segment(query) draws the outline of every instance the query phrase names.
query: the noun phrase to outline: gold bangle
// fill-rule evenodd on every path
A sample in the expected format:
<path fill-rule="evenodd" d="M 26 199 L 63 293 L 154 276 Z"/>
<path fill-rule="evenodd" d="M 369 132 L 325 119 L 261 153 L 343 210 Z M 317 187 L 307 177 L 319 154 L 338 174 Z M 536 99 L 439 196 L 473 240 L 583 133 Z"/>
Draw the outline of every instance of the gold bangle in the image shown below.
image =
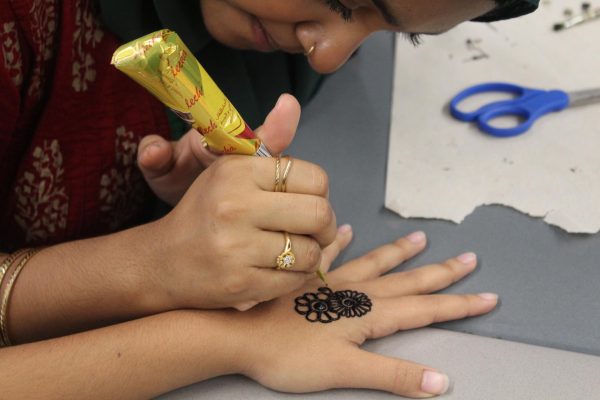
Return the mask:
<path fill-rule="evenodd" d="M 2 300 L 0 308 L 0 332 L 2 340 L 2 346 L 11 346 L 11 342 L 8 333 L 7 319 L 6 319 L 9 301 L 12 289 L 20 273 L 29 260 L 36 254 L 39 249 L 28 249 L 14 270 L 9 279 L 4 290 L 4 294 L 2 296 Z"/>
<path fill-rule="evenodd" d="M 0 295 L 2 292 L 2 286 L 4 279 L 6 273 L 11 266 L 14 262 L 16 260 L 24 253 L 29 249 L 22 249 L 8 255 L 0 265 Z M 0 333 L 0 347 L 6 346 L 5 342 L 2 335 Z M 0 325 L 4 322 L 0 321 Z"/>
<path fill-rule="evenodd" d="M 8 269 L 17 258 L 28 249 L 22 249 L 12 253 L 6 258 L 5 259 L 0 266 L 0 290 L 1 288 L 2 282 L 4 278 L 4 276 Z"/>

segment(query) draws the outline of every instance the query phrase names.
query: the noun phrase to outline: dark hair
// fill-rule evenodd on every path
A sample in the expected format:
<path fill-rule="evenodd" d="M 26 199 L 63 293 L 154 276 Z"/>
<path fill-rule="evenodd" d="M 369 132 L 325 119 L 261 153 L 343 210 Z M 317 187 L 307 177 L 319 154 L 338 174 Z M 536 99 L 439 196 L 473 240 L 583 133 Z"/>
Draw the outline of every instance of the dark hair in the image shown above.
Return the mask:
<path fill-rule="evenodd" d="M 484 22 L 488 22 L 512 18 L 527 14 L 533 12 L 537 7 L 538 0 L 494 0 L 497 6 L 496 8 L 484 15 L 473 20 L 475 21 Z"/>

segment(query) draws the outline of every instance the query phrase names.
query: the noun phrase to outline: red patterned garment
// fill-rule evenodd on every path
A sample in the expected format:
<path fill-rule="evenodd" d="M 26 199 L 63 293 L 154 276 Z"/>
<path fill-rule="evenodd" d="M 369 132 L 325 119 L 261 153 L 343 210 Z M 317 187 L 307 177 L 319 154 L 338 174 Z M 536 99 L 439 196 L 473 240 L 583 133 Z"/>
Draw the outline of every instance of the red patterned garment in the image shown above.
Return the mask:
<path fill-rule="evenodd" d="M 139 222 L 145 213 L 151 196 L 136 165 L 136 150 L 141 137 L 148 134 L 167 135 L 168 129 L 164 108 L 143 89 L 110 65 L 111 55 L 118 45 L 117 39 L 99 24 L 93 8 L 93 0 L 2 0 L 0 7 L 0 250 L 10 250 L 20 247 L 55 243 L 112 232 Z"/>

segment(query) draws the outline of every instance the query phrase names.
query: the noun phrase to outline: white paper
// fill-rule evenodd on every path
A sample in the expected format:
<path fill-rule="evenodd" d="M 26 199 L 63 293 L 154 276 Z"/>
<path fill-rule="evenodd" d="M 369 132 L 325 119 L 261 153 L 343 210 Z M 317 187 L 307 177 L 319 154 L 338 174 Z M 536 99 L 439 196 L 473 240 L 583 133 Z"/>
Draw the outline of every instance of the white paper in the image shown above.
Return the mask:
<path fill-rule="evenodd" d="M 385 206 L 403 216 L 443 219 L 459 223 L 479 205 L 498 204 L 508 206 L 574 233 L 597 233 L 600 229 L 600 103 L 566 110 L 544 116 L 525 134 L 511 138 L 495 138 L 481 132 L 475 125 L 457 121 L 449 115 L 447 104 L 454 95 L 468 86 L 489 81 L 503 81 L 538 88 L 570 91 L 600 87 L 600 20 L 557 33 L 552 31 L 553 24 L 564 19 L 563 10 L 568 7 L 578 13 L 581 1 L 553 1 L 549 4 L 542 4 L 539 11 L 524 18 L 490 24 L 466 23 L 440 36 L 426 37 L 423 45 L 415 49 L 399 36 L 396 47 L 396 61 Z M 468 38 L 483 52 L 467 46 Z M 489 57 L 474 60 L 484 53 Z"/>

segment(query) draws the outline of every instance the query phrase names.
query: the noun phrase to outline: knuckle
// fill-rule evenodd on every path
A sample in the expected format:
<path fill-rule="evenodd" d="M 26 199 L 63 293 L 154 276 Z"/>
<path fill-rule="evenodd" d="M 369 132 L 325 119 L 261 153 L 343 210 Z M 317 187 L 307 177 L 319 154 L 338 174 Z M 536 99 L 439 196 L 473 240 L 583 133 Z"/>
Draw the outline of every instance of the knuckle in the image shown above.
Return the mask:
<path fill-rule="evenodd" d="M 211 170 L 216 174 L 221 172 L 224 170 L 228 169 L 232 162 L 232 160 L 228 157 L 218 157 L 216 161 L 211 165 Z"/>
<path fill-rule="evenodd" d="M 466 296 L 461 296 L 457 298 L 457 302 L 453 306 L 453 310 L 449 312 L 452 320 L 457 320 L 466 318 L 470 316 L 471 312 L 471 300 Z M 439 316 L 435 322 L 442 322 L 448 319 L 448 316 Z"/>
<path fill-rule="evenodd" d="M 442 321 L 442 304 L 443 300 L 441 299 L 444 297 L 436 296 L 432 296 L 431 298 L 430 313 L 427 326 L 428 325 L 438 322 Z"/>
<path fill-rule="evenodd" d="M 306 262 L 310 270 L 314 269 L 320 261 L 321 255 L 321 249 L 317 242 L 310 240 L 306 248 L 305 254 Z"/>
<path fill-rule="evenodd" d="M 362 256 L 361 259 L 364 263 L 373 266 L 377 266 L 381 264 L 382 258 L 380 252 L 376 251 L 372 251 Z"/>
<path fill-rule="evenodd" d="M 439 264 L 439 269 L 443 270 L 450 278 L 451 282 L 449 283 L 453 283 L 460 279 L 460 275 L 458 265 L 457 266 L 458 263 L 452 260 L 449 260 L 441 264 Z"/>
<path fill-rule="evenodd" d="M 314 218 L 316 226 L 319 230 L 323 229 L 331 225 L 334 220 L 334 215 L 333 210 L 330 204 L 326 199 L 320 197 L 316 197 L 314 201 Z"/>
<path fill-rule="evenodd" d="M 481 299 L 476 295 L 465 295 L 464 305 L 462 311 L 464 316 L 461 318 L 465 318 L 471 315 L 474 310 L 478 309 L 479 304 Z"/>
<path fill-rule="evenodd" d="M 329 192 L 329 179 L 328 175 L 322 167 L 314 165 L 312 171 L 312 177 L 313 189 L 316 194 L 325 198 Z"/>
<path fill-rule="evenodd" d="M 234 253 L 234 246 L 230 239 L 226 235 L 216 234 L 212 239 L 210 243 L 211 251 L 222 263 L 226 263 L 227 256 Z"/>
<path fill-rule="evenodd" d="M 229 222 L 239 220 L 240 217 L 244 215 L 245 211 L 243 202 L 240 202 L 234 199 L 222 199 L 214 204 L 213 215 L 217 220 L 225 222 Z"/>
<path fill-rule="evenodd" d="M 216 179 L 223 181 L 228 181 L 232 179 L 232 176 L 235 176 L 246 170 L 244 162 L 243 158 L 236 156 L 229 156 L 225 157 L 218 157 L 217 159 L 209 168 L 213 172 L 212 176 Z"/>
<path fill-rule="evenodd" d="M 446 270 L 446 272 L 454 273 L 456 268 L 456 263 L 453 261 L 455 260 L 448 260 L 440 264 L 437 264 L 438 268 L 445 270 Z"/>
<path fill-rule="evenodd" d="M 394 242 L 394 244 L 397 249 L 400 253 L 405 254 L 410 253 L 414 246 L 414 245 L 407 240 L 403 238 Z"/>
<path fill-rule="evenodd" d="M 226 293 L 230 295 L 239 295 L 245 293 L 249 288 L 249 282 L 247 278 L 242 274 L 230 274 L 224 279 L 223 288 Z"/>
<path fill-rule="evenodd" d="M 274 161 L 271 159 L 264 159 L 261 157 L 246 157 L 250 159 L 246 161 L 250 164 L 245 166 L 248 170 L 250 174 L 254 179 L 258 181 L 262 176 L 266 175 L 268 170 L 268 174 L 273 174 L 274 168 Z M 269 167 L 265 167 L 266 164 Z"/>
<path fill-rule="evenodd" d="M 411 283 L 417 293 L 427 293 L 429 290 L 429 282 L 424 275 L 417 270 L 412 270 L 412 271 L 407 272 L 413 276 L 408 276 L 413 279 L 411 279 Z"/>
<path fill-rule="evenodd" d="M 244 249 L 244 242 L 238 238 L 234 237 L 231 233 L 226 230 L 221 230 L 210 237 L 206 243 L 207 247 L 211 249 L 211 252 L 216 259 L 220 260 L 220 266 L 233 265 L 232 256 L 236 254 L 240 248 Z"/>
<path fill-rule="evenodd" d="M 395 369 L 392 385 L 392 392 L 399 395 L 405 395 L 420 392 L 420 384 L 422 377 L 422 370 L 408 367 L 408 366 L 402 364 L 398 364 Z"/>

